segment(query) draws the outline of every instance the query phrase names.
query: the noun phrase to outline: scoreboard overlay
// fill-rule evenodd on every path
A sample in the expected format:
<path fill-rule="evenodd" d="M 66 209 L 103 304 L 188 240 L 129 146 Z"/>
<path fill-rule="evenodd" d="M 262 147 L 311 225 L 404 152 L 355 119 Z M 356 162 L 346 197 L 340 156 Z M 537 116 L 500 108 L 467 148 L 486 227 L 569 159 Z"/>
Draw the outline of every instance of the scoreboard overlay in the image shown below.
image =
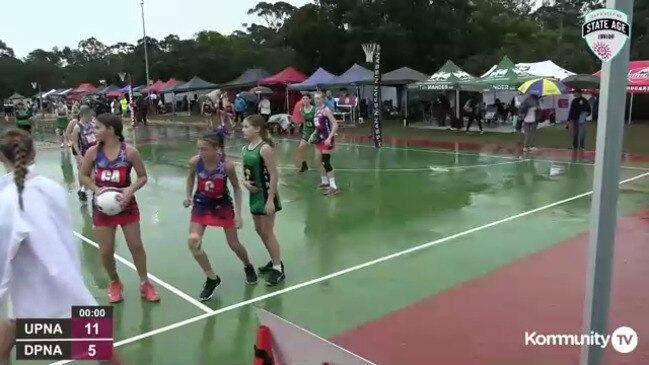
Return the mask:
<path fill-rule="evenodd" d="M 21 360 L 87 360 L 104 361 L 111 360 L 113 356 L 114 333 L 113 322 L 113 306 L 73 306 L 71 318 L 63 319 L 16 319 L 16 359 Z"/>

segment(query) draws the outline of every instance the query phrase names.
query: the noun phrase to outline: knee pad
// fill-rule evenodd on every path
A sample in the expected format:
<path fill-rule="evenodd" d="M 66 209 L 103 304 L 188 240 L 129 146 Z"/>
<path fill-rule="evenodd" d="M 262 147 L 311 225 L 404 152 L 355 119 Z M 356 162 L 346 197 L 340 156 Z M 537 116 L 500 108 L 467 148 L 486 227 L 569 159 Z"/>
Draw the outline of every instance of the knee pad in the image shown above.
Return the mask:
<path fill-rule="evenodd" d="M 322 157 L 322 164 L 326 172 L 329 173 L 329 172 L 333 171 L 333 167 L 331 165 L 331 155 L 329 154 L 323 154 Z"/>
<path fill-rule="evenodd" d="M 188 241 L 188 245 L 189 249 L 194 256 L 197 256 L 203 253 L 202 246 L 201 238 L 198 234 L 192 233 L 189 236 Z"/>

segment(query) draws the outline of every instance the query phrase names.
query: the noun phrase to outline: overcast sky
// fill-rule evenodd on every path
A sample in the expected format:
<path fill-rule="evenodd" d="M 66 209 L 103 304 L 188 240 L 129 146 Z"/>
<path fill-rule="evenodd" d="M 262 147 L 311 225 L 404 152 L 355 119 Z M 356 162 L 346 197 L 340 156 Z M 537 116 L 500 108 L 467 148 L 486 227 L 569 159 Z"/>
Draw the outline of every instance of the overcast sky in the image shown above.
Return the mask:
<path fill-rule="evenodd" d="M 22 58 L 36 48 L 50 50 L 55 46 L 62 48 L 66 46 L 76 47 L 79 41 L 93 36 L 105 44 L 110 45 L 120 42 L 135 43 L 142 35 L 140 0 L 63 0 L 55 1 L 47 0 L 17 1 L 2 0 L 2 19 L 0 23 L 0 39 L 15 51 L 17 57 Z M 248 9 L 253 8 L 259 1 L 252 0 L 145 0 L 145 11 L 147 35 L 154 38 L 160 39 L 169 34 L 177 34 L 181 39 L 190 38 L 197 32 L 203 30 L 213 30 L 225 34 L 242 29 L 242 23 L 251 23 L 255 18 L 247 15 Z M 284 0 L 296 6 L 301 6 L 312 1 L 308 0 Z M 265 0 L 273 3 L 277 0 Z"/>

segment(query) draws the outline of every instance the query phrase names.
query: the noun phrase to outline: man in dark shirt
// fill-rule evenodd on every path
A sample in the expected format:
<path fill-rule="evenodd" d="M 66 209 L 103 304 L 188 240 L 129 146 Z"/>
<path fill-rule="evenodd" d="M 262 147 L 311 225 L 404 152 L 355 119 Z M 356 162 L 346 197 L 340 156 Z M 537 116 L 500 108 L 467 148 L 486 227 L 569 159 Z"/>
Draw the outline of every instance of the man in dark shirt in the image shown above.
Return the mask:
<path fill-rule="evenodd" d="M 581 90 L 577 89 L 574 92 L 574 98 L 570 105 L 568 120 L 572 129 L 573 143 L 573 149 L 585 149 L 586 125 L 586 119 L 591 113 L 590 103 L 582 95 Z"/>

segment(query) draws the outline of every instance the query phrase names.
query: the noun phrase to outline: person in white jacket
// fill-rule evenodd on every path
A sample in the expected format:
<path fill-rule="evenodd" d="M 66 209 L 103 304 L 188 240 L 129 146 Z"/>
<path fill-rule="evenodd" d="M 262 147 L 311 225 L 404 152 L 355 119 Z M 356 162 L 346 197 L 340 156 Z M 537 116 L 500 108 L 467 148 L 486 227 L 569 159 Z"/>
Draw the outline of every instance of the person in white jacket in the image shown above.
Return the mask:
<path fill-rule="evenodd" d="M 10 353 L 15 341 L 15 318 L 70 318 L 72 305 L 98 305 L 84 283 L 78 251 L 78 244 L 74 239 L 65 189 L 57 183 L 37 173 L 33 165 L 35 154 L 34 143 L 29 134 L 21 130 L 11 129 L 0 136 L 0 160 L 9 173 L 0 179 L 0 261 L 0 303 L 8 296 L 12 310 L 8 319 L 0 322 L 0 365 L 8 364 Z M 102 364 L 122 364 L 116 354 L 114 359 Z"/>

